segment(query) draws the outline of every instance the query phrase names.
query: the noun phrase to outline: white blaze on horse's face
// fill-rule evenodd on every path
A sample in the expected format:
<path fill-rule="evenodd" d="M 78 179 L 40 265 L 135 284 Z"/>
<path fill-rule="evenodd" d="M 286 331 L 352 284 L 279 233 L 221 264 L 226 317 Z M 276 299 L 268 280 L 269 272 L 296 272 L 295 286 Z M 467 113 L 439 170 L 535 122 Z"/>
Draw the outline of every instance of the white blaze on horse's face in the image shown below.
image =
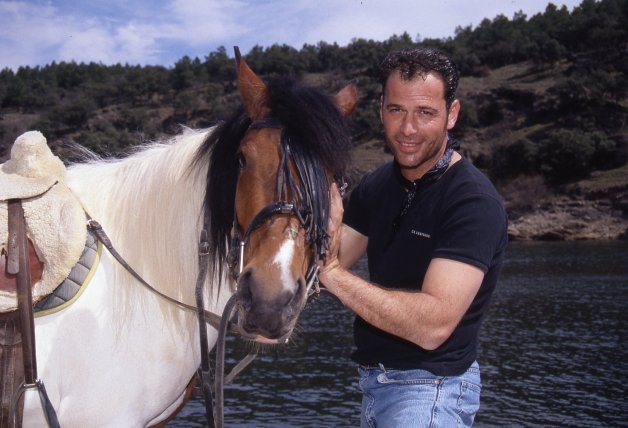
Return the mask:
<path fill-rule="evenodd" d="M 279 268 L 281 272 L 281 278 L 285 289 L 290 289 L 293 278 L 291 272 L 291 267 L 295 249 L 295 240 L 298 234 L 298 228 L 290 224 L 286 230 L 286 239 L 281 246 L 274 258 L 273 261 Z"/>

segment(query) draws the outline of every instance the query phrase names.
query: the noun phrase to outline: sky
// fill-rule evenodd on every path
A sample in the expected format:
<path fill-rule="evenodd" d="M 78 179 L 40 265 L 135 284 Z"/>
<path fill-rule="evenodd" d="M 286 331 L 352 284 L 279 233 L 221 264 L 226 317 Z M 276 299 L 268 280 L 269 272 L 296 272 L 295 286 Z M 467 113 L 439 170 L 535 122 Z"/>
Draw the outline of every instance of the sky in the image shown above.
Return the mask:
<path fill-rule="evenodd" d="M 522 11 L 529 18 L 544 11 L 550 0 L 239 0 L 30 0 L 23 1 L 0 0 L 0 70 L 7 68 L 14 70 L 21 66 L 43 66 L 52 62 L 93 62 L 109 65 L 115 64 L 172 66 L 185 55 L 202 60 L 223 45 L 232 57 L 233 46 L 237 44 L 244 55 L 257 45 L 265 48 L 277 44 L 286 44 L 300 50 L 304 44 L 317 44 L 322 41 L 345 46 L 357 38 L 383 41 L 406 32 L 414 39 L 453 37 L 457 27 L 475 27 L 485 18 L 493 19 L 500 14 L 512 19 L 515 13 Z M 559 8 L 565 5 L 571 12 L 582 0 L 551 0 Z"/>

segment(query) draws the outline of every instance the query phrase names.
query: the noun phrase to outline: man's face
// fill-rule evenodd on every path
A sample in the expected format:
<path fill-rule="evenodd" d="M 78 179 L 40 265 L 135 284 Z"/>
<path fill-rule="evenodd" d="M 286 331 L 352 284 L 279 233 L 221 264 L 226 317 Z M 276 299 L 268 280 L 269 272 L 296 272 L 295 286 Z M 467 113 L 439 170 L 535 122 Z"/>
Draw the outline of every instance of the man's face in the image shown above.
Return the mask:
<path fill-rule="evenodd" d="M 444 81 L 436 74 L 429 72 L 425 78 L 418 76 L 411 80 L 403 80 L 398 72 L 393 72 L 388 78 L 384 94 L 381 101 L 380 117 L 383 123 L 387 143 L 401 169 L 403 176 L 408 180 L 413 181 L 421 177 L 438 161 L 445 149 L 447 141 L 447 131 L 454 127 L 460 106 L 459 101 L 455 100 L 447 110 L 444 94 Z"/>

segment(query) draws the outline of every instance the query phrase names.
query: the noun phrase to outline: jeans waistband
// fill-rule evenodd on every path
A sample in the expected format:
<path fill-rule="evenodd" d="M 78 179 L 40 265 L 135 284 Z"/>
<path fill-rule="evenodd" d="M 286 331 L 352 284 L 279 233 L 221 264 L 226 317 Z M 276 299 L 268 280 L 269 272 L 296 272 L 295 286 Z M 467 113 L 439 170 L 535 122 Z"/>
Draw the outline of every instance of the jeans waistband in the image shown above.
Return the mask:
<path fill-rule="evenodd" d="M 382 371 L 390 370 L 394 370 L 394 368 L 390 367 L 385 367 L 382 363 L 375 365 L 359 364 L 359 367 L 366 370 L 384 370 Z"/>
<path fill-rule="evenodd" d="M 382 363 L 377 363 L 375 364 L 358 364 L 359 368 L 367 370 L 380 370 L 384 371 L 399 370 L 422 370 L 431 371 L 428 369 L 422 369 L 418 368 L 414 369 L 410 368 L 401 368 L 386 366 Z M 464 373 L 480 373 L 480 369 L 476 360 L 471 365 Z"/>

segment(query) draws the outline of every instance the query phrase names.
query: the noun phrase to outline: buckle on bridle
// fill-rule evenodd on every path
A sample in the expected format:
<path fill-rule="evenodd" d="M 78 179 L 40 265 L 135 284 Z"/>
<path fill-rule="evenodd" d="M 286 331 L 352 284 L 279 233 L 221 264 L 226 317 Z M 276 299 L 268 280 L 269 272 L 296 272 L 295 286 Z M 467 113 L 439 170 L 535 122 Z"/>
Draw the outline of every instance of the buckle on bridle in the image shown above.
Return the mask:
<path fill-rule="evenodd" d="M 208 256 L 210 253 L 210 247 L 208 239 L 207 232 L 204 228 L 200 233 L 199 242 L 199 256 L 201 257 Z"/>

